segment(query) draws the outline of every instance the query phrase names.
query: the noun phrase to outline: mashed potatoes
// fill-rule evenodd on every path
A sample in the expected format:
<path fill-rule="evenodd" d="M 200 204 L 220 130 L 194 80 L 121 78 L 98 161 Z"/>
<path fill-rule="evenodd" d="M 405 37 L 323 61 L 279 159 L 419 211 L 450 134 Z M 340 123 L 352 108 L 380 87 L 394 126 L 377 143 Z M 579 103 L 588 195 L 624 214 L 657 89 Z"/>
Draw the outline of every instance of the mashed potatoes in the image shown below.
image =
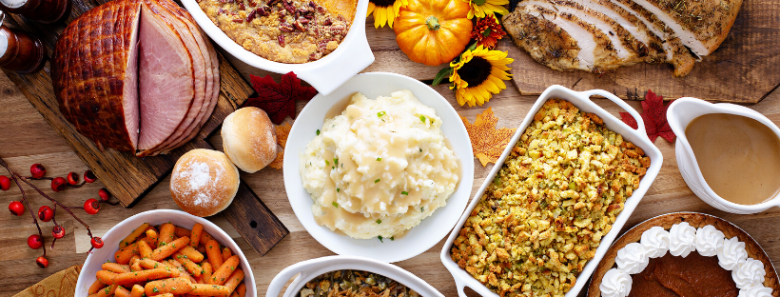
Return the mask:
<path fill-rule="evenodd" d="M 301 155 L 300 170 L 304 188 L 311 194 L 314 201 L 312 211 L 318 224 L 326 226 L 332 230 L 342 232 L 354 238 L 366 239 L 381 236 L 387 238 L 402 234 L 407 230 L 417 225 L 437 209 L 445 205 L 450 195 L 455 191 L 458 181 L 459 164 L 453 151 L 446 146 L 444 137 L 440 129 L 442 122 L 433 109 L 420 103 L 408 89 L 392 93 L 390 97 L 382 97 L 372 100 L 359 93 L 352 95 L 349 106 L 339 115 L 326 120 L 322 128 Z"/>

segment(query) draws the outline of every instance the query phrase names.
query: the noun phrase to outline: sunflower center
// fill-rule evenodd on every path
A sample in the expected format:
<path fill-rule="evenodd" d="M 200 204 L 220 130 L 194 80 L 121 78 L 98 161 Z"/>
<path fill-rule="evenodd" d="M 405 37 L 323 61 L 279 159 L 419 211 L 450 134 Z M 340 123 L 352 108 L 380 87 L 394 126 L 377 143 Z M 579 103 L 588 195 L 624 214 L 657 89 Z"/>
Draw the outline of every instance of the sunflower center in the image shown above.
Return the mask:
<path fill-rule="evenodd" d="M 369 1 L 375 4 L 375 6 L 384 7 L 390 7 L 394 4 L 395 0 L 371 0 Z"/>
<path fill-rule="evenodd" d="M 486 81 L 490 74 L 492 69 L 490 62 L 483 58 L 478 56 L 474 56 L 469 62 L 464 64 L 458 71 L 460 78 L 467 82 L 469 87 L 477 86 L 481 84 Z"/>
<path fill-rule="evenodd" d="M 486 0 L 473 0 L 472 2 L 477 5 L 480 6 L 484 5 L 486 2 Z"/>

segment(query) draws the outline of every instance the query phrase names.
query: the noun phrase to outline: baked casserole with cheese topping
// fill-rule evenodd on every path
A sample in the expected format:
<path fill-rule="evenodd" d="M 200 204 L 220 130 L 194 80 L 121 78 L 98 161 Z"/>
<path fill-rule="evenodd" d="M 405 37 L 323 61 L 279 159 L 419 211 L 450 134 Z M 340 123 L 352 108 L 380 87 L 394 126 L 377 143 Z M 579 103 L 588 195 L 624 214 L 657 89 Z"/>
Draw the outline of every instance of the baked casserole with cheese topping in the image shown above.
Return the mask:
<path fill-rule="evenodd" d="M 594 256 L 603 236 L 608 233 L 625 203 L 632 195 L 650 165 L 650 159 L 642 150 L 607 128 L 598 115 L 582 112 L 568 101 L 551 99 L 545 103 L 524 132 L 463 226 L 451 248 L 451 259 L 483 284 L 501 296 L 564 296 L 574 285 L 580 272 Z"/>

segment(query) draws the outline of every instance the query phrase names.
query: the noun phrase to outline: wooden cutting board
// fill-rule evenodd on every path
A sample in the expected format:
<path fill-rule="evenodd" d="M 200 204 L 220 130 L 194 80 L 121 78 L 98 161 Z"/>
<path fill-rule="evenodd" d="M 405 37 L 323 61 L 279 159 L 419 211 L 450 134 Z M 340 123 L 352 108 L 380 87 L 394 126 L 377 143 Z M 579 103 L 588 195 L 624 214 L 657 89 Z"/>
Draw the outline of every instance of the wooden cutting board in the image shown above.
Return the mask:
<path fill-rule="evenodd" d="M 780 4 L 779 0 L 745 0 L 735 22 L 727 38 L 717 50 L 695 65 L 692 72 L 682 78 L 673 78 L 671 65 L 665 64 L 640 64 L 617 69 L 601 76 L 581 71 L 571 72 L 562 72 L 551 69 L 536 62 L 523 50 L 510 42 L 499 50 L 508 50 L 509 56 L 516 61 L 511 65 L 514 82 L 523 95 L 537 95 L 551 85 L 556 84 L 577 90 L 604 89 L 626 99 L 643 99 L 645 92 L 649 89 L 667 99 L 674 99 L 686 96 L 709 100 L 745 103 L 756 103 L 760 101 L 780 84 Z"/>
<path fill-rule="evenodd" d="M 113 195 L 117 197 L 123 206 L 130 207 L 170 173 L 179 157 L 193 148 L 214 149 L 206 140 L 221 124 L 225 118 L 244 102 L 254 91 L 229 62 L 219 53 L 221 84 L 219 101 L 210 119 L 196 138 L 189 143 L 167 155 L 142 158 L 137 158 L 134 154 L 109 149 L 101 151 L 91 140 L 79 134 L 60 112 L 53 90 L 50 74 L 50 64 L 48 59 L 42 69 L 35 73 L 24 75 L 9 71 L 3 71 L 15 83 L 32 104 L 66 141 Z M 280 241 L 288 234 L 288 230 L 278 219 L 243 182 L 233 203 L 224 212 L 229 221 L 257 252 L 263 255 Z M 107 1 L 103 0 L 70 0 L 72 6 L 68 18 L 55 24 L 46 25 L 31 21 L 17 15 L 8 14 L 4 25 L 31 33 L 41 39 L 46 51 L 47 57 L 51 57 L 58 36 L 69 22 L 84 12 Z"/>

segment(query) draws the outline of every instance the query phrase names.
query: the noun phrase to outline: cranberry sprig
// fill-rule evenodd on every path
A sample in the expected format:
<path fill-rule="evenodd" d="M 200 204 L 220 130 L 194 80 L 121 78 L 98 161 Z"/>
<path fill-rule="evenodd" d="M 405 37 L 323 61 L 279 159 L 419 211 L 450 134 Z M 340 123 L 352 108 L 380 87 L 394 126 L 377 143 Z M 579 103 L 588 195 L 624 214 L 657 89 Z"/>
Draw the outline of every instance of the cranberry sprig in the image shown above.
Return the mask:
<path fill-rule="evenodd" d="M 71 209 L 52 198 L 30 182 L 30 180 L 51 180 L 51 189 L 56 192 L 62 191 L 67 187 L 80 187 L 87 183 L 92 183 L 97 179 L 91 171 L 84 172 L 84 182 L 79 184 L 79 175 L 74 172 L 68 173 L 67 178 L 59 177 L 51 178 L 46 176 L 46 168 L 40 164 L 33 164 L 30 169 L 31 176 L 25 177 L 12 170 L 5 161 L 0 158 L 0 165 L 8 171 L 10 177 L 0 175 L 0 189 L 4 191 L 9 190 L 12 182 L 16 184 L 22 194 L 22 201 L 12 201 L 9 205 L 9 210 L 13 215 L 21 216 L 24 212 L 26 206 L 39 232 L 28 237 L 27 243 L 30 248 L 35 249 L 43 248 L 43 255 L 36 259 L 36 263 L 42 268 L 47 267 L 49 263 L 46 257 L 46 249 L 42 230 L 38 221 L 47 222 L 52 221 L 54 225 L 52 231 L 53 240 L 51 246 L 53 250 L 55 241 L 64 237 L 66 233 L 65 228 L 57 223 L 55 216 L 58 207 L 62 208 L 76 220 L 85 227 L 88 233 L 92 247 L 89 251 L 104 247 L 101 237 L 93 236 L 88 225 L 77 216 Z M 26 184 L 36 190 L 40 195 L 53 203 L 53 208 L 46 205 L 39 207 L 37 217 L 33 212 L 22 183 Z M 111 196 L 107 189 L 102 189 L 98 192 L 100 199 L 88 199 L 83 207 L 88 214 L 95 215 L 100 209 L 100 203 L 115 205 L 119 202 L 110 202 Z"/>

